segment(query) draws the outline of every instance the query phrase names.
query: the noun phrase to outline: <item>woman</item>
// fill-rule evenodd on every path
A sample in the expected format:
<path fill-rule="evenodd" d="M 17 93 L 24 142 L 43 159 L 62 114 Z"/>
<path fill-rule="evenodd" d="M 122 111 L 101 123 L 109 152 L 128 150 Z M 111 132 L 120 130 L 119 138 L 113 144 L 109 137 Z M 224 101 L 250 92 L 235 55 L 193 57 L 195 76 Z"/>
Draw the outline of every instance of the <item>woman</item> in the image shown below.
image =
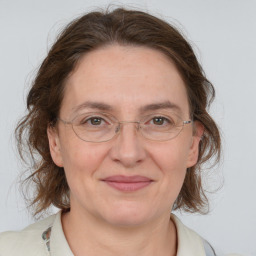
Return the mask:
<path fill-rule="evenodd" d="M 220 153 L 220 135 L 216 125 L 205 109 L 214 97 L 214 88 L 205 76 L 195 56 L 191 47 L 177 30 L 165 22 L 144 12 L 127 10 L 120 8 L 112 11 L 89 13 L 71 22 L 62 32 L 41 65 L 27 98 L 28 113 L 19 124 L 16 131 L 20 153 L 24 158 L 24 147 L 27 146 L 33 160 L 32 173 L 26 181 L 31 182 L 35 185 L 35 195 L 31 202 L 35 215 L 43 213 L 52 205 L 59 208 L 60 212 L 34 224 L 19 232 L 7 232 L 0 235 L 0 255 L 63 255 L 141 255 L 179 256 L 190 255 L 216 255 L 210 244 L 193 231 L 183 225 L 175 215 L 170 214 L 171 210 L 182 209 L 186 211 L 203 213 L 207 212 L 208 201 L 201 184 L 201 165 L 213 157 L 218 161 Z"/>

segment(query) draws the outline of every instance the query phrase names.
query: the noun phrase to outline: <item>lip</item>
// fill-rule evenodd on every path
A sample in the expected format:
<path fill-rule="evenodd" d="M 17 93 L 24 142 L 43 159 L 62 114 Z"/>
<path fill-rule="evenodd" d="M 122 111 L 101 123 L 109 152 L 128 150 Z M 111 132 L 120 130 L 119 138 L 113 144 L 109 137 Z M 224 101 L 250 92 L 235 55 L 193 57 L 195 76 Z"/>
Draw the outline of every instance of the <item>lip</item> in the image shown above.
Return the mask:
<path fill-rule="evenodd" d="M 139 190 L 144 188 L 151 184 L 153 181 L 153 180 L 147 177 L 143 176 L 128 176 L 118 175 L 114 176 L 111 176 L 101 180 L 113 188 L 118 189 L 116 190 L 130 192 Z"/>

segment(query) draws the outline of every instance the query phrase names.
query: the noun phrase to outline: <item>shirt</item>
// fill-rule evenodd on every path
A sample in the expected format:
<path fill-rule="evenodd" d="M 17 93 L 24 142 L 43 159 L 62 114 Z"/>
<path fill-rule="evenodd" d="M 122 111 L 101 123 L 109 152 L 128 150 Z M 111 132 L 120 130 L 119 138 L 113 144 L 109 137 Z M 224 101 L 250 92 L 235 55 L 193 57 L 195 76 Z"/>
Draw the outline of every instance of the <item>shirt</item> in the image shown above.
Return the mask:
<path fill-rule="evenodd" d="M 59 212 L 33 224 L 20 231 L 9 231 L 0 234 L 0 256 L 74 256 L 65 237 L 62 227 L 61 218 L 61 210 Z M 177 232 L 178 245 L 177 256 L 212 256 L 216 255 L 208 242 L 207 242 L 195 232 L 183 224 L 178 217 L 173 214 L 170 215 L 176 226 Z"/>

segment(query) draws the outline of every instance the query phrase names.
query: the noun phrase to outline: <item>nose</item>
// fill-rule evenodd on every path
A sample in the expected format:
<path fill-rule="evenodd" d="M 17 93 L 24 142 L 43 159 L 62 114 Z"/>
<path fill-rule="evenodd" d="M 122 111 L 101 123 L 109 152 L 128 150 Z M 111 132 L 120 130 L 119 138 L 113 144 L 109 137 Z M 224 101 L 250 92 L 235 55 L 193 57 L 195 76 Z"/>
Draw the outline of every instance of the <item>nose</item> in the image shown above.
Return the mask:
<path fill-rule="evenodd" d="M 146 157 L 146 152 L 141 137 L 138 132 L 138 124 L 135 122 L 122 122 L 120 125 L 120 129 L 118 132 L 119 134 L 114 138 L 112 147 L 110 151 L 110 157 L 111 157 L 113 161 L 120 163 L 122 165 L 127 168 L 132 168 L 143 161 Z"/>

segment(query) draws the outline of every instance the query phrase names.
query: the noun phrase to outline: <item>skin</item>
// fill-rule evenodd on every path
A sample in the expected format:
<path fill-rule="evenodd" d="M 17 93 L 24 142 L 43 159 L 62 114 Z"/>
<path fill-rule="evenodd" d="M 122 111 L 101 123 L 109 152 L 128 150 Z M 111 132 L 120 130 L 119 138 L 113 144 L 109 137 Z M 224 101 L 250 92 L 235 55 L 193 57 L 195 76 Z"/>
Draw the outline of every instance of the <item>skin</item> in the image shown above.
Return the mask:
<path fill-rule="evenodd" d="M 56 129 L 48 128 L 48 134 L 52 158 L 56 165 L 64 167 L 68 183 L 70 187 L 70 197 L 71 211 L 62 215 L 63 230 L 71 249 L 76 256 L 83 255 L 142 255 L 176 255 L 177 249 L 177 236 L 175 226 L 170 219 L 170 212 L 183 184 L 187 168 L 196 164 L 198 156 L 198 145 L 204 128 L 198 123 L 185 125 L 181 133 L 172 140 L 161 142 L 147 140 L 137 133 L 134 124 L 124 124 L 120 134 L 108 142 L 98 143 L 85 142 L 78 138 L 73 131 L 71 126 L 59 123 Z M 87 101 L 106 103 L 113 108 L 108 111 L 120 120 L 137 121 L 141 115 L 138 109 L 149 104 L 170 101 L 178 106 L 183 120 L 189 120 L 189 106 L 184 82 L 174 64 L 164 55 L 159 51 L 143 47 L 137 47 L 113 45 L 90 52 L 83 57 L 67 81 L 64 97 L 60 112 L 60 117 L 65 120 L 70 120 L 79 113 L 86 111 L 99 111 L 88 107 L 74 112 L 74 108 Z M 123 175 L 127 176 L 138 175 L 146 176 L 154 181 L 149 186 L 134 192 L 124 192 L 116 190 L 101 180 L 111 175 Z"/>

